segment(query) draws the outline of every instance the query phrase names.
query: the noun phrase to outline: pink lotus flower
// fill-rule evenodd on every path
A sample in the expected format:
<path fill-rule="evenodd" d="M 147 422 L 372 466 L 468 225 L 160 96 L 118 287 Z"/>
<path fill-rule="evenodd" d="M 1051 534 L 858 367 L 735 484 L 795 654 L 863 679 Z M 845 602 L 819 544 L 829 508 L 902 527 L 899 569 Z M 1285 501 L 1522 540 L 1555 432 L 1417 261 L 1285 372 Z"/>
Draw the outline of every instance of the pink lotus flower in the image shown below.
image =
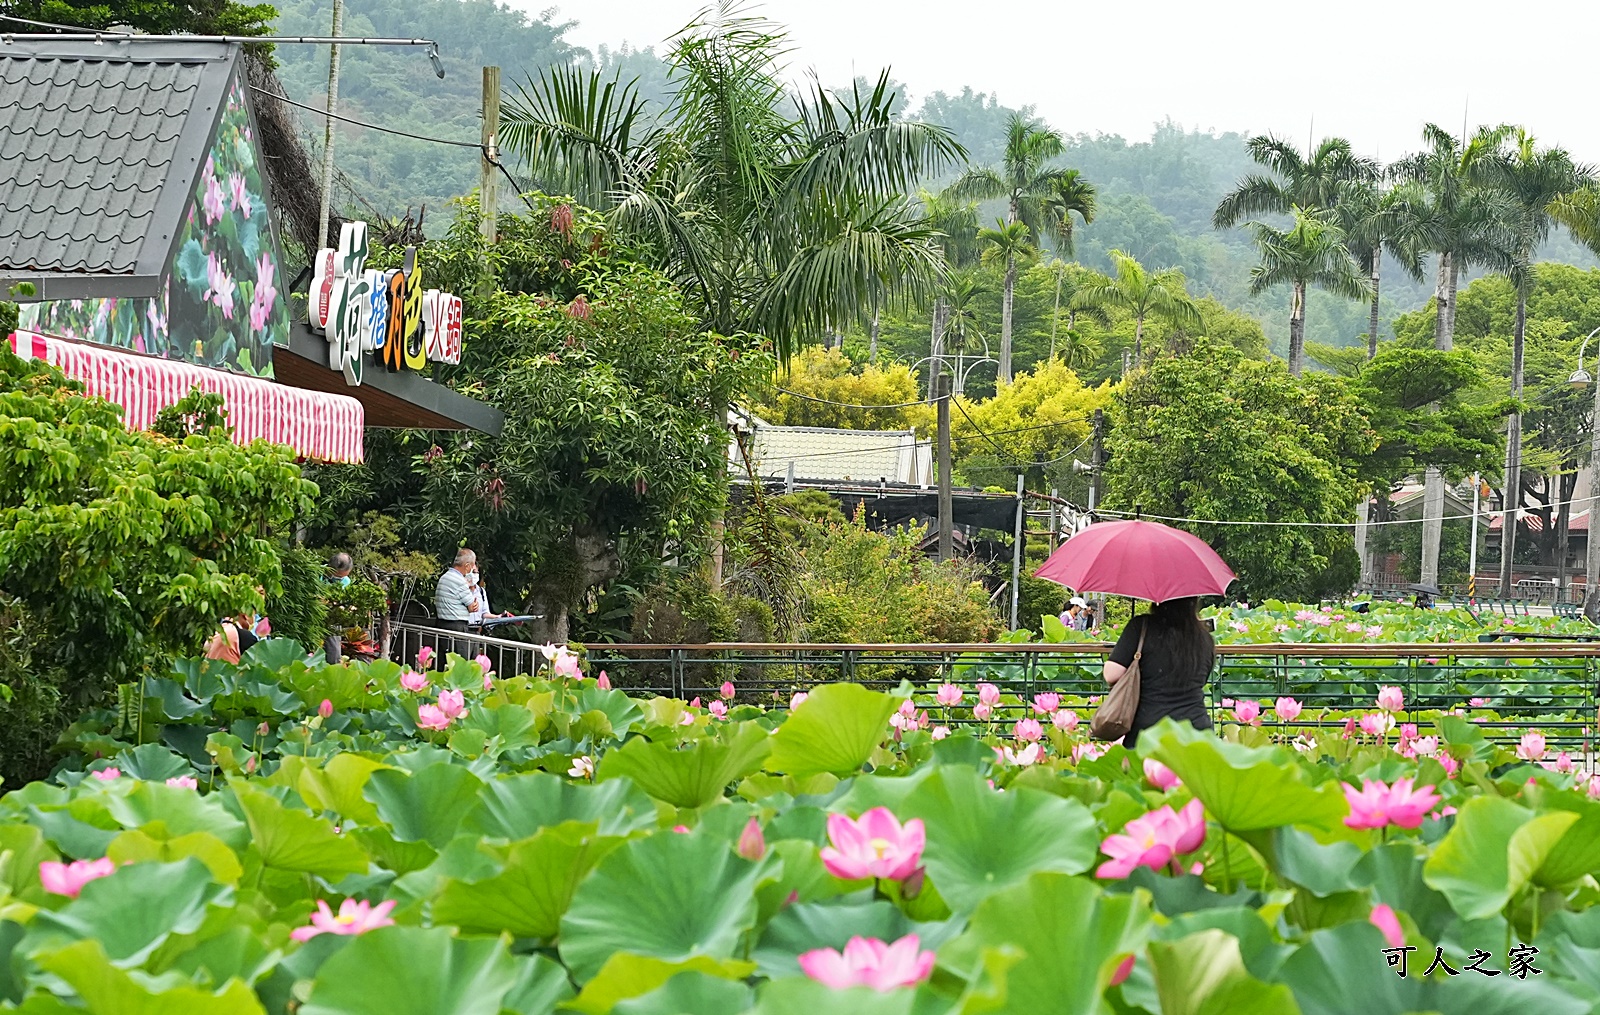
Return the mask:
<path fill-rule="evenodd" d="M 493 672 L 493 664 L 491 659 L 485 654 L 480 653 L 474 657 L 474 661 L 483 673 L 487 674 Z"/>
<path fill-rule="evenodd" d="M 1443 754 L 1438 756 L 1438 760 L 1445 770 L 1448 778 L 1455 778 L 1459 771 L 1459 762 L 1452 756 L 1448 754 Z"/>
<path fill-rule="evenodd" d="M 1109 748 L 1093 743 L 1077 743 L 1072 745 L 1070 752 L 1071 761 L 1075 766 L 1085 761 L 1093 761 L 1104 755 Z"/>
<path fill-rule="evenodd" d="M 1595 774 L 1580 779 L 1579 785 L 1583 785 L 1586 778 L 1587 784 L 1586 793 L 1591 798 L 1600 799 L 1600 774 Z"/>
<path fill-rule="evenodd" d="M 567 774 L 573 778 L 591 779 L 594 774 L 594 765 L 592 759 L 586 755 L 574 758 Z"/>
<path fill-rule="evenodd" d="M 1381 625 L 1371 625 L 1366 627 L 1364 632 L 1367 637 L 1372 638 L 1376 638 L 1381 637 L 1383 633 L 1383 629 Z"/>
<path fill-rule="evenodd" d="M 448 690 L 440 693 L 438 700 L 438 706 L 441 712 L 448 718 L 452 720 L 465 714 L 466 710 L 463 692 L 456 690 Z"/>
<path fill-rule="evenodd" d="M 1349 717 L 1346 720 L 1342 730 L 1342 736 L 1347 739 L 1355 734 L 1358 728 L 1358 720 L 1354 717 Z"/>
<path fill-rule="evenodd" d="M 1565 774 L 1569 774 L 1573 772 L 1575 767 L 1572 758 L 1568 752 L 1563 751 L 1558 754 L 1554 762 L 1551 764 L 1554 771 Z"/>
<path fill-rule="evenodd" d="M 424 692 L 429 688 L 430 682 L 424 674 L 407 668 L 400 674 L 399 683 L 404 689 L 416 693 Z"/>
<path fill-rule="evenodd" d="M 671 832 L 678 834 L 690 834 L 691 830 L 685 825 L 680 824 L 672 827 Z"/>
<path fill-rule="evenodd" d="M 1018 767 L 1025 767 L 1036 763 L 1043 759 L 1044 754 L 1042 745 L 1038 743 L 1032 743 L 1018 752 L 1007 746 L 998 746 L 994 747 L 997 763 Z"/>
<path fill-rule="evenodd" d="M 998 687 L 990 683 L 980 683 L 977 688 L 979 703 L 992 707 L 999 703 L 1001 695 Z"/>
<path fill-rule="evenodd" d="M 751 816 L 738 840 L 736 848 L 738 855 L 753 862 L 758 861 L 765 855 L 766 846 L 762 829 L 757 818 Z"/>
<path fill-rule="evenodd" d="M 1260 721 L 1261 707 L 1258 701 L 1251 700 L 1243 700 L 1238 702 L 1234 709 L 1234 715 L 1240 723 L 1250 725 L 1259 725 Z"/>
<path fill-rule="evenodd" d="M 1279 697 L 1274 703 L 1274 711 L 1279 720 L 1286 722 L 1293 722 L 1302 712 L 1302 705 L 1295 699 L 1291 697 Z"/>
<path fill-rule="evenodd" d="M 1402 690 L 1398 687 L 1392 686 L 1385 686 L 1380 688 L 1377 697 L 1377 706 L 1385 712 L 1397 712 L 1404 710 L 1404 699 Z"/>
<path fill-rule="evenodd" d="M 222 312 L 225 319 L 231 320 L 233 316 L 236 283 L 213 254 L 208 263 L 208 288 L 202 298 L 216 305 Z"/>
<path fill-rule="evenodd" d="M 418 653 L 417 660 L 418 667 L 423 670 L 427 670 L 431 667 L 431 663 L 435 655 L 434 649 L 430 646 L 423 646 Z"/>
<path fill-rule="evenodd" d="M 791 710 L 799 708 L 801 704 L 807 700 L 810 695 L 806 692 L 795 692 L 791 697 L 789 704 Z"/>
<path fill-rule="evenodd" d="M 1230 625 L 1233 630 L 1238 633 L 1247 633 L 1249 629 L 1249 625 L 1245 622 L 1236 620 L 1231 622 Z"/>
<path fill-rule="evenodd" d="M 1098 695 L 1093 695 L 1088 697 L 1087 701 L 1089 705 L 1097 705 L 1100 703 L 1102 696 Z"/>
<path fill-rule="evenodd" d="M 1146 781 L 1164 793 L 1180 786 L 1181 782 L 1177 775 L 1169 768 L 1159 761 L 1153 758 L 1144 758 L 1143 763 L 1143 770 Z"/>
<path fill-rule="evenodd" d="M 1220 707 L 1230 709 L 1235 706 L 1235 700 L 1231 698 L 1223 698 L 1220 702 Z"/>
<path fill-rule="evenodd" d="M 1345 625 L 1345 630 L 1349 633 L 1359 634 L 1363 632 L 1363 625 L 1358 622 L 1350 622 Z"/>
<path fill-rule="evenodd" d="M 681 717 L 678 724 L 682 726 L 689 726 L 694 724 L 695 720 L 694 716 L 692 714 L 685 712 Z"/>
<path fill-rule="evenodd" d="M 388 915 L 396 906 L 396 900 L 389 900 L 374 906 L 363 900 L 346 899 L 341 904 L 339 912 L 336 917 L 324 900 L 318 900 L 318 912 L 312 914 L 309 925 L 298 928 L 290 934 L 293 939 L 302 943 L 324 933 L 339 935 L 359 935 L 382 927 L 393 926 L 394 922 Z"/>
<path fill-rule="evenodd" d="M 1482 697 L 1469 698 L 1469 705 L 1476 708 L 1488 706 L 1490 699 Z"/>
<path fill-rule="evenodd" d="M 334 708 L 331 700 L 324 698 L 318 706 L 318 714 L 324 719 L 329 718 L 333 714 Z"/>
<path fill-rule="evenodd" d="M 1372 736 L 1383 736 L 1395 725 L 1392 716 L 1382 713 L 1371 713 L 1362 716 L 1359 723 L 1361 731 Z"/>
<path fill-rule="evenodd" d="M 886 807 L 876 807 L 854 820 L 840 813 L 829 814 L 827 827 L 831 845 L 818 853 L 830 875 L 846 880 L 869 878 L 904 879 L 919 868 L 926 838 L 923 820 L 914 818 L 902 825 Z"/>
<path fill-rule="evenodd" d="M 951 731 L 947 726 L 940 725 L 932 727 L 931 734 L 931 738 L 935 741 L 939 741 L 944 739 L 949 736 Z"/>
<path fill-rule="evenodd" d="M 1060 709 L 1060 694 L 1047 692 L 1034 695 L 1032 705 L 1034 713 L 1041 715 L 1052 715 Z"/>
<path fill-rule="evenodd" d="M 944 683 L 938 688 L 935 698 L 938 704 L 945 707 L 950 707 L 960 704 L 964 694 L 958 686 L 948 683 Z"/>
<path fill-rule="evenodd" d="M 1318 614 L 1312 611 L 1303 609 L 1296 612 L 1294 619 L 1298 622 L 1309 622 L 1317 619 Z"/>
<path fill-rule="evenodd" d="M 710 703 L 707 709 L 710 714 L 714 719 L 721 720 L 725 720 L 727 715 L 727 706 L 723 701 L 718 700 Z"/>
<path fill-rule="evenodd" d="M 249 308 L 249 319 L 251 330 L 256 333 L 264 332 L 273 309 L 272 305 L 253 298 Z"/>
<path fill-rule="evenodd" d="M 1136 956 L 1130 954 L 1123 959 L 1114 971 L 1107 987 L 1115 987 L 1126 981 L 1134 970 Z"/>
<path fill-rule="evenodd" d="M 417 725 L 419 729 L 444 730 L 451 726 L 452 719 L 437 706 L 430 704 L 424 704 L 419 707 Z"/>
<path fill-rule="evenodd" d="M 1399 736 L 1406 739 L 1415 739 L 1418 735 L 1418 726 L 1414 723 L 1407 723 L 1399 725 Z"/>
<path fill-rule="evenodd" d="M 92 860 L 80 860 L 67 863 L 51 861 L 44 861 L 39 864 L 39 874 L 43 888 L 48 892 L 76 899 L 84 885 L 93 880 L 110 875 L 116 870 L 116 864 L 109 857 Z"/>
<path fill-rule="evenodd" d="M 1326 628 L 1331 626 L 1333 622 L 1332 618 L 1325 616 L 1316 616 L 1311 622 L 1316 626 Z"/>
<path fill-rule="evenodd" d="M 884 992 L 921 983 L 929 977 L 937 959 L 933 951 L 920 951 L 920 938 L 915 934 L 908 934 L 891 945 L 879 940 L 856 936 L 851 938 L 842 952 L 824 948 L 808 951 L 798 956 L 799 965 L 806 976 L 832 989 L 845 989 L 861 986 Z"/>
<path fill-rule="evenodd" d="M 109 782 L 120 778 L 122 774 L 118 768 L 114 767 L 108 767 L 103 769 L 93 771 L 89 774 L 96 780 Z"/>
<path fill-rule="evenodd" d="M 198 779 L 194 776 L 176 776 L 165 780 L 166 785 L 185 789 L 198 790 Z"/>
<path fill-rule="evenodd" d="M 207 226 L 213 225 L 220 220 L 225 211 L 224 193 L 220 182 L 213 173 L 208 173 L 204 178 L 205 193 L 202 202 L 202 206 Z"/>
<path fill-rule="evenodd" d="M 1043 735 L 1043 728 L 1037 720 L 1030 718 L 1019 720 L 1014 726 L 1013 731 L 1016 738 L 1022 741 L 1031 743 L 1040 740 Z"/>
<path fill-rule="evenodd" d="M 979 703 L 973 707 L 973 714 L 975 718 L 981 721 L 987 721 L 991 718 L 993 710 L 991 705 Z"/>
<path fill-rule="evenodd" d="M 1128 822 L 1121 832 L 1108 837 L 1102 844 L 1101 851 L 1110 858 L 1097 869 L 1095 876 L 1101 878 L 1125 878 L 1137 867 L 1143 866 L 1159 871 L 1171 864 L 1176 872 L 1181 870 L 1176 858 L 1198 849 L 1204 842 L 1206 830 L 1202 803 L 1196 798 L 1176 813 L 1168 805 Z"/>
<path fill-rule="evenodd" d="M 1075 711 L 1069 709 L 1057 711 L 1052 717 L 1052 725 L 1068 733 L 1072 732 L 1079 726 L 1081 719 Z"/>
<path fill-rule="evenodd" d="M 1287 632 L 1290 630 L 1289 625 L 1280 623 L 1273 626 L 1273 632 L 1277 634 L 1282 634 Z M 1131 963 L 1130 965 L 1130 972 L 1131 970 Z"/>
<path fill-rule="evenodd" d="M 581 678 L 581 671 L 578 658 L 576 654 L 563 649 L 557 653 L 552 665 L 554 673 L 558 676 L 566 678 Z"/>
<path fill-rule="evenodd" d="M 597 689 L 604 690 L 612 690 L 612 684 L 606 671 L 602 669 L 596 679 L 596 683 Z"/>
<path fill-rule="evenodd" d="M 1416 738 L 1410 745 L 1415 754 L 1426 757 L 1434 756 L 1438 750 L 1439 742 L 1436 735 Z"/>
<path fill-rule="evenodd" d="M 494 688 L 494 679 L 491 673 L 485 673 L 483 677 L 483 690 L 486 692 L 491 692 Z"/>
<path fill-rule="evenodd" d="M 229 177 L 229 187 L 232 207 L 248 218 L 252 213 L 251 204 L 244 177 L 238 173 L 232 173 Z"/>
<path fill-rule="evenodd" d="M 1364 780 L 1362 788 L 1358 791 L 1348 783 L 1342 784 L 1351 812 L 1345 819 L 1345 824 L 1352 828 L 1383 828 L 1391 824 L 1412 830 L 1420 825 L 1424 816 L 1440 803 L 1440 798 L 1430 785 L 1414 790 L 1412 777 L 1404 777 L 1396 780 L 1391 787 L 1378 780 Z"/>
<path fill-rule="evenodd" d="M 734 684 L 730 681 L 725 681 L 721 686 L 719 690 L 721 697 L 725 700 L 730 700 L 735 696 L 736 692 Z"/>
<path fill-rule="evenodd" d="M 1399 948 L 1404 946 L 1404 933 L 1396 914 L 1390 906 L 1381 904 L 1373 908 L 1369 916 L 1369 922 L 1380 930 L 1389 946 L 1393 948 Z"/>
<path fill-rule="evenodd" d="M 1523 734 L 1515 753 L 1517 757 L 1525 761 L 1536 762 L 1543 758 L 1546 752 L 1546 740 L 1543 734 L 1537 731 L 1530 731 Z"/>

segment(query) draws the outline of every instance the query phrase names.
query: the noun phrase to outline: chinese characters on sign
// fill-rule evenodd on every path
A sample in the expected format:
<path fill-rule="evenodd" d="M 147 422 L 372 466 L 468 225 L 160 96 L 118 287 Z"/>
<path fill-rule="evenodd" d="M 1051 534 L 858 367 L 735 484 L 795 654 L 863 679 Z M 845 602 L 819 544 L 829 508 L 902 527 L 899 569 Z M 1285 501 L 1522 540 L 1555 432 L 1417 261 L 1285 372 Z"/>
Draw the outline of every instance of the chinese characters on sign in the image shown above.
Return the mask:
<path fill-rule="evenodd" d="M 1445 960 L 1443 946 L 1436 946 L 1433 960 L 1422 975 L 1426 977 L 1434 974 L 1436 970 L 1452 977 L 1470 971 L 1493 977 L 1505 972 L 1518 979 L 1526 980 L 1529 975 L 1537 975 L 1543 972 L 1532 964 L 1539 950 L 1533 946 L 1519 943 L 1507 953 L 1507 968 L 1503 970 L 1484 966 L 1486 962 L 1494 957 L 1491 953 L 1480 949 L 1475 949 L 1467 956 L 1461 969 L 1454 968 Z M 1408 977 L 1408 954 L 1418 949 L 1414 946 L 1383 948 L 1388 967 L 1394 969 L 1400 978 Z"/>
<path fill-rule="evenodd" d="M 391 371 L 421 369 L 428 360 L 452 364 L 460 362 L 462 342 L 462 300 L 451 294 L 423 287 L 422 271 L 414 248 L 407 248 L 401 269 L 379 270 L 365 267 L 368 253 L 367 226 L 362 221 L 343 224 L 338 249 L 323 248 L 314 262 L 309 304 L 309 323 L 329 339 L 329 368 L 342 371 L 349 384 L 362 384 L 364 353 L 370 351 Z"/>

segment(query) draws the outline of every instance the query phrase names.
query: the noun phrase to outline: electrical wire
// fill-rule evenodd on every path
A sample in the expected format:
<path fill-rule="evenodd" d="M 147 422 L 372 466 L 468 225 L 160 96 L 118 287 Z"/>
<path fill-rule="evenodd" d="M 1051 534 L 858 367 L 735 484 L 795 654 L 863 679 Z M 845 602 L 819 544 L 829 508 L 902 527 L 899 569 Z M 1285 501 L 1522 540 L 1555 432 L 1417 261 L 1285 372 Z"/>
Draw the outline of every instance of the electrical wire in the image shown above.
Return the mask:
<path fill-rule="evenodd" d="M 479 142 L 472 142 L 438 138 L 373 124 L 334 113 L 292 100 L 283 95 L 252 85 L 252 91 L 268 96 L 276 100 L 312 113 L 320 117 L 327 117 L 353 125 L 423 141 L 461 147 L 475 148 L 483 151 L 488 147 Z"/>
<path fill-rule="evenodd" d="M 1157 521 L 1226 526 L 1284 527 L 1315 528 L 1338 528 L 1355 529 L 1359 522 L 1301 522 L 1256 520 L 1240 521 L 1167 516 L 1139 513 L 1137 518 Z M 1382 521 L 1370 521 L 1365 524 L 1372 527 L 1408 524 L 1419 524 L 1430 520 L 1426 518 L 1411 519 L 1394 519 Z M 1135 518 L 1135 512 L 1109 510 L 1097 507 L 1095 513 L 1121 518 Z M 1563 502 L 1569 505 L 1578 505 L 1600 500 L 1600 497 L 1585 497 Z M 1442 516 L 1433 520 L 1444 521 L 1472 519 L 1472 514 Z M 1479 512 L 1479 517 L 1490 517 L 1507 514 L 1507 509 Z"/>
<path fill-rule="evenodd" d="M 773 389 L 781 394 L 810 401 L 847 408 L 866 409 L 890 409 L 933 404 L 924 399 L 898 403 L 882 404 L 843 402 L 806 394 L 777 386 Z"/>

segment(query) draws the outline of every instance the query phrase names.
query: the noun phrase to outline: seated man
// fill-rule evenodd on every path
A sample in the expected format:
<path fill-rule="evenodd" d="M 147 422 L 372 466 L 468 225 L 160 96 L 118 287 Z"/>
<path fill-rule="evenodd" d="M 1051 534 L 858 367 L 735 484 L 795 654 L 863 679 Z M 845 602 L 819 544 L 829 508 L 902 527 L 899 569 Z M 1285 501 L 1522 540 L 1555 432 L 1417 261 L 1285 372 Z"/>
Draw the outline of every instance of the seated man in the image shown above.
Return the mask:
<path fill-rule="evenodd" d="M 435 594 L 435 609 L 438 627 L 445 630 L 465 632 L 474 613 L 482 608 L 482 600 L 467 577 L 475 570 L 476 559 L 475 553 L 469 549 L 464 548 L 457 552 L 453 565 L 444 571 L 437 582 Z"/>

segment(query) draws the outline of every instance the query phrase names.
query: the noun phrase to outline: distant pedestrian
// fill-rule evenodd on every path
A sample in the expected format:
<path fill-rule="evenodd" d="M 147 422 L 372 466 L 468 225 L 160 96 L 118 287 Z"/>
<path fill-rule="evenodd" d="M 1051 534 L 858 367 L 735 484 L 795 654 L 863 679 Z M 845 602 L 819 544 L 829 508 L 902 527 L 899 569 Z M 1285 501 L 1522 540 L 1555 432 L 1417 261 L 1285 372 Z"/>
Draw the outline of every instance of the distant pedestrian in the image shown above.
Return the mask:
<path fill-rule="evenodd" d="M 444 630 L 465 632 L 474 614 L 483 608 L 483 598 L 474 588 L 468 576 L 475 572 L 476 556 L 472 550 L 463 548 L 456 554 L 453 564 L 443 572 L 437 582 L 435 595 L 436 626 Z"/>
<path fill-rule="evenodd" d="M 329 585 L 340 588 L 347 588 L 352 582 L 353 561 L 348 553 L 338 552 L 329 557 L 329 573 L 325 580 Z M 328 665 L 338 664 L 342 659 L 342 632 L 328 631 L 325 636 L 325 658 Z"/>
<path fill-rule="evenodd" d="M 1082 632 L 1089 630 L 1089 620 L 1092 615 L 1088 608 L 1087 603 L 1082 597 L 1074 596 L 1069 601 L 1068 609 L 1062 613 L 1059 618 L 1061 622 L 1068 630 Z"/>

